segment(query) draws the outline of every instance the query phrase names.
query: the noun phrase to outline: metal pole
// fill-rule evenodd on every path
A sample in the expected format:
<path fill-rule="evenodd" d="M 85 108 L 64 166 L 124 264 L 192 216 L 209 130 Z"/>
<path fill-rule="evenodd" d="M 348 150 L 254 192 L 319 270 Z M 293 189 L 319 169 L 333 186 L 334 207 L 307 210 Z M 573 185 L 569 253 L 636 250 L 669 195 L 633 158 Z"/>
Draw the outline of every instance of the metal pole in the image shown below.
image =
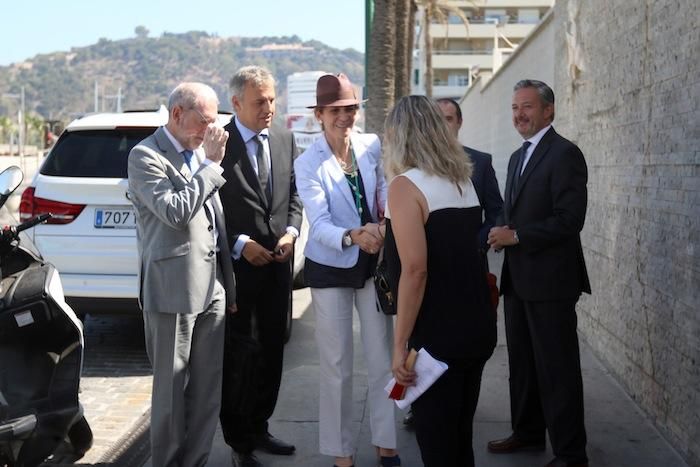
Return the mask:
<path fill-rule="evenodd" d="M 20 99 L 20 109 L 18 114 L 19 132 L 19 155 L 22 156 L 24 155 L 26 140 L 25 115 L 25 90 L 24 86 L 21 86 Z"/>
<path fill-rule="evenodd" d="M 94 111 L 96 114 L 99 110 L 99 97 L 98 84 L 97 80 L 95 80 L 94 85 Z"/>

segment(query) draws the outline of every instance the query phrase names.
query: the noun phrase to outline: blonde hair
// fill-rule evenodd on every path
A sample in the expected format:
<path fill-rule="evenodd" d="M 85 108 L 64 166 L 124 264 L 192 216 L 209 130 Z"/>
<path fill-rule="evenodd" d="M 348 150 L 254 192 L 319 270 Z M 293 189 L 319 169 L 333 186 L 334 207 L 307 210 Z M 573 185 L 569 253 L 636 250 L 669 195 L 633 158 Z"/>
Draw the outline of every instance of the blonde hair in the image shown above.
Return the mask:
<path fill-rule="evenodd" d="M 446 178 L 458 186 L 472 175 L 472 163 L 459 142 L 450 131 L 440 109 L 434 101 L 424 96 L 403 96 L 386 117 L 384 129 L 384 167 L 389 179 L 411 168 L 417 168 L 429 174 Z"/>

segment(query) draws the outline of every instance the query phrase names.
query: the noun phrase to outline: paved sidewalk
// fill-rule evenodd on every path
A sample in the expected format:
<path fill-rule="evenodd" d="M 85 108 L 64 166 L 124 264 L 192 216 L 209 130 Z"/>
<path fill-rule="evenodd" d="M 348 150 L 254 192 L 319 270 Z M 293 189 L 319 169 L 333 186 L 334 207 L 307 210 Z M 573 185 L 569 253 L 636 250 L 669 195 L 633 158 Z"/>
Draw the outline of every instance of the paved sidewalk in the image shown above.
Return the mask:
<path fill-rule="evenodd" d="M 688 466 L 658 433 L 600 363 L 593 357 L 588 346 L 582 341 L 582 356 L 589 458 L 591 467 L 683 467 Z M 296 445 L 297 453 L 290 457 L 259 454 L 261 461 L 268 467 L 296 466 L 315 467 L 331 467 L 333 459 L 318 454 L 318 357 L 314 339 L 314 318 L 308 289 L 295 291 L 295 320 L 291 340 L 286 349 L 284 373 L 280 398 L 270 426 L 271 433 Z M 507 356 L 503 328 L 502 310 L 499 310 L 499 344 L 485 368 L 480 399 L 475 419 L 474 449 L 477 466 L 521 467 L 544 466 L 552 457 L 550 448 L 546 452 L 505 455 L 494 455 L 486 451 L 487 440 L 507 436 L 510 432 Z M 377 466 L 370 438 L 368 417 L 366 375 L 359 337 L 359 326 L 355 326 L 354 436 L 357 442 L 356 467 Z M 398 444 L 404 467 L 417 467 L 422 465 L 414 435 L 404 429 L 401 423 L 403 413 L 397 410 Z M 219 429 L 207 467 L 225 467 L 231 465 L 230 450 L 224 442 Z"/>

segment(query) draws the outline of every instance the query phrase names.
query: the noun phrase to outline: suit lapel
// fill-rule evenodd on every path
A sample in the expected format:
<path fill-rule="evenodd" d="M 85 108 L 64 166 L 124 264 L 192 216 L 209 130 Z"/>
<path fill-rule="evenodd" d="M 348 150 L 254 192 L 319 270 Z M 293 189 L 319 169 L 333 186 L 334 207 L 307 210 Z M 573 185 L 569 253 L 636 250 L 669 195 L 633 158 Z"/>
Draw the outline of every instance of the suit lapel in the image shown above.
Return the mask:
<path fill-rule="evenodd" d="M 189 180 L 192 178 L 192 174 L 183 157 L 176 149 L 166 134 L 162 127 L 161 127 L 156 130 L 154 136 L 159 148 L 162 152 L 162 155 L 175 167 L 185 179 Z"/>
<path fill-rule="evenodd" d="M 537 165 L 542 161 L 549 149 L 554 131 L 553 126 L 544 135 L 537 145 L 519 179 L 517 189 L 511 204 L 514 205 L 517 201 L 519 194 L 522 192 L 523 188 L 526 184 L 529 177 L 534 170 L 536 170 Z M 510 179 L 510 180 L 512 184 L 512 179 Z"/>
<path fill-rule="evenodd" d="M 513 204 L 513 200 L 511 196 L 513 180 L 515 171 L 517 166 L 517 159 L 518 155 L 517 151 L 512 154 L 510 158 L 508 167 L 506 185 L 504 205 L 506 209 L 506 215 L 510 210 Z M 505 220 L 508 221 L 508 219 Z"/>
<path fill-rule="evenodd" d="M 275 204 L 275 198 L 282 196 L 277 188 L 282 186 L 282 183 L 275 183 L 276 174 L 282 176 L 284 171 L 283 168 L 284 156 L 282 139 L 274 131 L 270 130 L 268 134 L 268 140 L 270 152 L 270 183 L 272 183 L 271 192 L 272 196 L 271 203 L 273 207 Z M 277 179 L 281 182 L 281 178 Z"/>

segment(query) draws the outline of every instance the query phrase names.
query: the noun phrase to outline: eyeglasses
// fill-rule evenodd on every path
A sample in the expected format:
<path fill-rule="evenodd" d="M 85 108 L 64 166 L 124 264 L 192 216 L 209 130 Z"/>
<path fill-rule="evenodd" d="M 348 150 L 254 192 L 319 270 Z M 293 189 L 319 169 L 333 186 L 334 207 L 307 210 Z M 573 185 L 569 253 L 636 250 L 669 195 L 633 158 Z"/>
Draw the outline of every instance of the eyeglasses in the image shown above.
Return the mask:
<path fill-rule="evenodd" d="M 210 119 L 204 116 L 200 111 L 193 107 L 189 109 L 186 110 L 192 110 L 198 114 L 200 118 L 200 123 L 203 125 L 207 125 L 212 124 L 216 122 L 216 119 Z"/>

